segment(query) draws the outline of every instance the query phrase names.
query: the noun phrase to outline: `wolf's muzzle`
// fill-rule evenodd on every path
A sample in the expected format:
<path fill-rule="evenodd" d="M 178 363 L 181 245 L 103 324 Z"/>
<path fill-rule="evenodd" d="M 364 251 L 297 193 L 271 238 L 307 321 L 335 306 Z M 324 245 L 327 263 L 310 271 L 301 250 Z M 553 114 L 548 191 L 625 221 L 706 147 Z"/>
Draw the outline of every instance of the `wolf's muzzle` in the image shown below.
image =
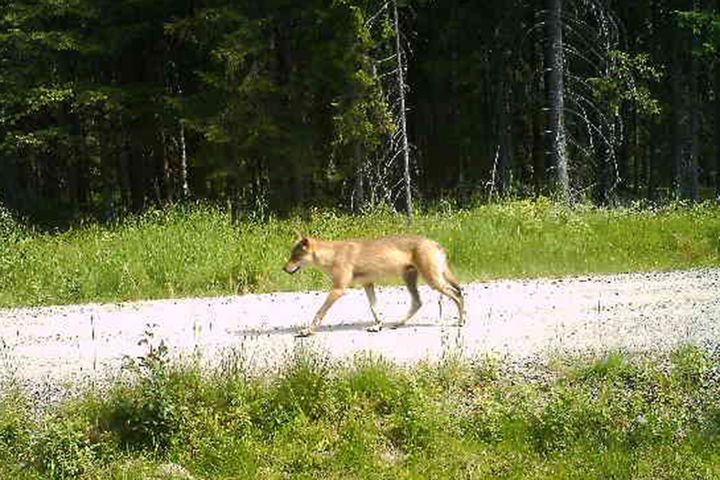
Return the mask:
<path fill-rule="evenodd" d="M 284 271 L 289 274 L 293 274 L 300 270 L 300 265 L 296 265 L 288 266 L 290 265 L 285 265 L 283 268 Z"/>

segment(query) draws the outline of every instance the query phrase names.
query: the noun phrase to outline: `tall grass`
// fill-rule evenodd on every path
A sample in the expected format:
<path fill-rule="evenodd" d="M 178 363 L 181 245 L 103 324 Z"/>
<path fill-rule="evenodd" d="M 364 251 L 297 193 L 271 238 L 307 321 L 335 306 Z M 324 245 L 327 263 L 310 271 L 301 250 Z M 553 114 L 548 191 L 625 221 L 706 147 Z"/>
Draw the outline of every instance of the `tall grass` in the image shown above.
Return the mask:
<path fill-rule="evenodd" d="M 169 365 L 160 350 L 137 363 L 134 376 L 112 386 L 108 394 L 92 393 L 34 416 L 26 400 L 15 394 L 0 400 L 0 478 L 27 479 L 91 479 L 194 478 L 201 479 L 294 478 L 361 479 L 388 478 L 645 479 L 711 479 L 720 478 L 720 358 L 710 352 L 686 346 L 665 357 L 631 358 L 617 352 L 595 361 L 565 360 L 574 367 L 555 367 L 532 381 L 507 372 L 501 364 L 450 359 L 441 364 L 401 368 L 377 359 L 361 358 L 345 363 L 330 362 L 314 355 L 299 355 L 278 373 L 258 378 L 235 366 L 203 374 L 194 368 Z"/>
<path fill-rule="evenodd" d="M 232 224 L 227 213 L 207 206 L 182 207 L 148 213 L 112 226 L 91 225 L 56 234 L 34 234 L 21 229 L 0 228 L 0 306 L 32 305 L 229 294 L 244 292 L 324 288 L 327 281 L 320 272 L 308 271 L 291 277 L 280 271 L 294 238 L 294 228 L 328 239 L 403 233 L 419 233 L 436 239 L 447 247 L 452 262 L 462 281 L 607 272 L 659 270 L 720 265 L 720 207 L 712 204 L 658 209 L 600 209 L 585 207 L 571 209 L 542 200 L 488 205 L 467 210 L 437 209 L 418 215 L 411 226 L 403 218 L 386 212 L 353 217 L 328 211 L 312 212 L 308 218 Z"/>

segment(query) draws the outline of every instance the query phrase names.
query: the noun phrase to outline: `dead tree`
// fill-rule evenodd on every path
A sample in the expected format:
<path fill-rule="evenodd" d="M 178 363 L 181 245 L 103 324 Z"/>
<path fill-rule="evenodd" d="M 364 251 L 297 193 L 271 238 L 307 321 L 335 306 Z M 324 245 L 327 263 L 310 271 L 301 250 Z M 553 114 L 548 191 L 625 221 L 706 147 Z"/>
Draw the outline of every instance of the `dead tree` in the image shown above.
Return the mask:
<path fill-rule="evenodd" d="M 397 82 L 397 93 L 399 105 L 399 109 L 397 117 L 397 121 L 400 131 L 400 136 L 401 148 L 403 159 L 403 177 L 405 196 L 405 212 L 408 218 L 412 218 L 413 211 L 411 182 L 410 171 L 410 153 L 407 132 L 405 95 L 406 88 L 405 75 L 405 67 L 403 63 L 403 53 L 401 48 L 399 16 L 398 13 L 397 0 L 393 0 L 395 40 L 395 54 L 397 62 L 396 74 Z"/>
<path fill-rule="evenodd" d="M 412 164 L 411 147 L 408 136 L 406 113 L 407 109 L 406 98 L 407 85 L 406 81 L 407 55 L 404 48 L 400 17 L 396 0 L 382 2 L 375 13 L 368 18 L 366 26 L 372 36 L 378 39 L 375 47 L 371 53 L 372 73 L 378 91 L 395 127 L 387 136 L 381 146 L 370 152 L 354 152 L 355 158 L 365 157 L 358 165 L 350 199 L 354 205 L 359 200 L 368 206 L 391 205 L 402 210 L 411 219 L 413 211 L 412 184 Z M 392 27 L 393 35 L 391 39 L 382 34 L 386 27 Z"/>

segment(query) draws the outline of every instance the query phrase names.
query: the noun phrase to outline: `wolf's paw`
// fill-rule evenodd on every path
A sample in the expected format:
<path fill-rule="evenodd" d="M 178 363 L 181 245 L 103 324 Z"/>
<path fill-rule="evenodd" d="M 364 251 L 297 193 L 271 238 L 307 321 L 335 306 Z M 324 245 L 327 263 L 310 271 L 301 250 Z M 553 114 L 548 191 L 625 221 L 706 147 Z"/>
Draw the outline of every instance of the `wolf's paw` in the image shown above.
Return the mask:
<path fill-rule="evenodd" d="M 298 338 L 303 338 L 308 337 L 315 334 L 313 333 L 315 333 L 312 329 L 308 328 L 303 328 L 296 333 L 295 337 Z"/>
<path fill-rule="evenodd" d="M 365 329 L 369 332 L 373 333 L 377 333 L 381 331 L 383 327 L 382 326 L 381 324 L 375 324 Z"/>

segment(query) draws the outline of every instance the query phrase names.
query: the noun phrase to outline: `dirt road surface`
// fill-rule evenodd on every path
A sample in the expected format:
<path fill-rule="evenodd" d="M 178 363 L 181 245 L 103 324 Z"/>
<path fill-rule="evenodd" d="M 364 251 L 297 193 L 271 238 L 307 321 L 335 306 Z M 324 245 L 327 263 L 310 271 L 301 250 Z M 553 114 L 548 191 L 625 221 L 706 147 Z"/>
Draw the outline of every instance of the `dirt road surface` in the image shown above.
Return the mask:
<path fill-rule="evenodd" d="M 473 356 L 490 355 L 513 359 L 536 358 L 563 352 L 595 352 L 618 348 L 635 351 L 666 350 L 683 343 L 715 345 L 720 341 L 720 268 L 685 271 L 477 283 L 464 285 L 469 320 L 464 328 L 456 328 L 457 311 L 451 301 L 443 301 L 443 319 L 439 319 L 438 294 L 425 287 L 420 288 L 424 306 L 406 327 L 374 333 L 364 331 L 372 320 L 363 290 L 351 290 L 333 306 L 315 337 L 296 339 L 294 333 L 308 322 L 322 302 L 327 292 L 281 293 L 227 297 L 134 302 L 122 304 L 95 304 L 36 308 L 0 309 L 0 379 L 60 385 L 81 379 L 95 379 L 116 373 L 126 358 L 146 354 L 148 346 L 141 341 L 152 331 L 151 343 L 165 342 L 173 356 L 199 358 L 214 363 L 229 355 L 241 355 L 250 366 L 267 367 L 279 364 L 299 346 L 314 348 L 334 358 L 346 358 L 367 350 L 399 363 L 438 358 L 449 352 Z M 388 324 L 402 317 L 411 300 L 403 287 L 389 287 L 378 290 L 378 310 Z"/>

